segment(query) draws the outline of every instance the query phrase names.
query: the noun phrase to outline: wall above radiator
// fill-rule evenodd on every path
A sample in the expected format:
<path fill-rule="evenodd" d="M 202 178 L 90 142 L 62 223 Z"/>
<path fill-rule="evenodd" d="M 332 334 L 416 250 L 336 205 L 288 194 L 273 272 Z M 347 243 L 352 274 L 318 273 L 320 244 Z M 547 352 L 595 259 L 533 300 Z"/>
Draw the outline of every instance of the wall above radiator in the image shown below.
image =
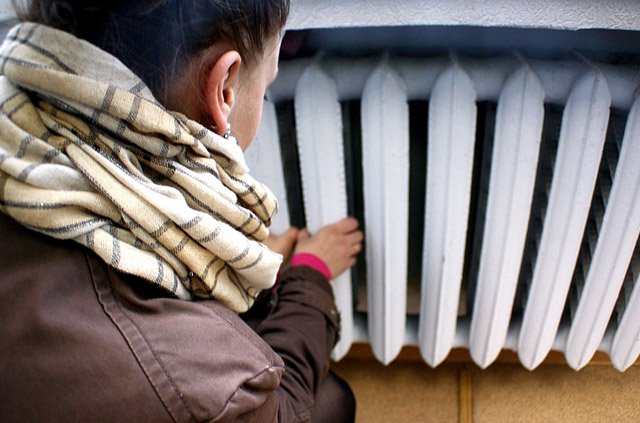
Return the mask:
<path fill-rule="evenodd" d="M 293 0 L 288 26 L 291 29 L 422 25 L 462 25 L 498 27 L 545 28 L 576 30 L 598 28 L 628 30 L 640 30 L 640 2 L 632 0 L 549 0 L 527 1 L 501 0 L 446 0 L 436 1 L 414 0 L 391 1 L 386 0 Z"/>

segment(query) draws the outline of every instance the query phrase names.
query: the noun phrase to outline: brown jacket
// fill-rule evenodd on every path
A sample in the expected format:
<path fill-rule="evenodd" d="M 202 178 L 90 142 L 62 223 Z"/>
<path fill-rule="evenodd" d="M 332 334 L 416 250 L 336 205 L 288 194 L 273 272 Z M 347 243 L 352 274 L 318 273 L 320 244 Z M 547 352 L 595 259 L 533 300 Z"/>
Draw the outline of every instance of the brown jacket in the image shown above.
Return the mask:
<path fill-rule="evenodd" d="M 310 418 L 315 391 L 328 371 L 330 351 L 336 340 L 337 316 L 330 286 L 321 274 L 307 267 L 296 267 L 283 272 L 276 300 L 260 303 L 269 313 L 252 329 L 237 315 L 214 300 L 187 302 L 174 299 L 142 280 L 115 272 L 89 251 L 74 243 L 58 241 L 27 230 L 0 212 L 0 422 L 284 422 L 305 421 Z"/>

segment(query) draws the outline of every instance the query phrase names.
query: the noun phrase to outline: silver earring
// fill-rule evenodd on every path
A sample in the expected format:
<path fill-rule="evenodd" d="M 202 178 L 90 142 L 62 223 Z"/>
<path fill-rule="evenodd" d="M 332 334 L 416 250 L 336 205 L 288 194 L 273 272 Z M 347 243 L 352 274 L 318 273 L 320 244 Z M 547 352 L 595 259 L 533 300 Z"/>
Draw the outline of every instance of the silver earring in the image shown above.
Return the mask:
<path fill-rule="evenodd" d="M 238 141 L 235 137 L 231 135 L 231 124 L 229 123 L 227 123 L 225 132 L 223 135 L 224 138 L 235 142 L 238 146 L 239 145 Z"/>

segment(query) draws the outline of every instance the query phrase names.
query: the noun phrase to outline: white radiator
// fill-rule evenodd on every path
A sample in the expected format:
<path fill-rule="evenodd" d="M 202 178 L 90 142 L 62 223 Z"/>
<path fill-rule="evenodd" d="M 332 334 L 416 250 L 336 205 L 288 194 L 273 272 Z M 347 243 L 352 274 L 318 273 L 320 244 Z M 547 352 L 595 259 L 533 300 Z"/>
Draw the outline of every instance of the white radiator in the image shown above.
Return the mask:
<path fill-rule="evenodd" d="M 640 68 L 631 66 L 600 64 L 578 55 L 562 61 L 533 60 L 516 53 L 498 58 L 473 59 L 451 55 L 434 58 L 379 57 L 366 59 L 323 57 L 285 61 L 271 90 L 258 137 L 246 155 L 253 172 L 276 192 L 283 208 L 272 230 L 282 232 L 288 227 L 291 184 L 287 190 L 279 152 L 281 138 L 296 139 L 306 223 L 311 232 L 348 214 L 352 181 L 361 181 L 367 283 L 353 284 L 350 271 L 332 281 L 342 319 L 342 336 L 334 351 L 334 359 L 342 358 L 354 342 L 369 342 L 377 359 L 390 364 L 404 345 L 417 345 L 428 365 L 438 366 L 455 346 L 468 348 L 474 361 L 483 369 L 494 361 L 502 349 L 516 350 L 524 367 L 534 369 L 552 349 L 563 351 L 570 366 L 577 370 L 587 364 L 597 349 L 608 353 L 615 367 L 623 372 L 640 355 L 640 257 L 637 246 L 640 224 Z M 411 191 L 410 168 L 413 154 L 422 154 L 425 168 L 422 196 Z M 354 133 L 361 144 L 361 162 L 354 166 L 345 134 Z M 409 201 L 423 213 L 424 224 L 410 228 Z M 345 103 L 360 104 L 359 116 L 344 119 Z M 410 139 L 410 128 L 425 126 L 424 139 Z M 422 266 L 418 281 L 410 281 L 411 263 Z M 283 143 L 284 155 L 295 155 L 295 146 Z M 297 172 L 288 168 L 288 177 Z"/>

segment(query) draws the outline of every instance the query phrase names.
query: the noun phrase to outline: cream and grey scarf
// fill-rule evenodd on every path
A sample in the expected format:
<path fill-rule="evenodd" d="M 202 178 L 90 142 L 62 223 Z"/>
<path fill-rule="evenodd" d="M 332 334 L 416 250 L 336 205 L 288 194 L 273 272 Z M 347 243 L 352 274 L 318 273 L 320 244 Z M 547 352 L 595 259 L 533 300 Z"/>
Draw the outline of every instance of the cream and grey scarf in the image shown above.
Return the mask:
<path fill-rule="evenodd" d="M 26 23 L 12 28 L 0 50 L 0 210 L 30 229 L 60 239 L 71 239 L 91 249 L 107 263 L 120 271 L 138 276 L 162 287 L 182 299 L 214 297 L 238 313 L 249 308 L 260 290 L 270 287 L 274 282 L 282 257 L 260 244 L 268 234 L 267 227 L 277 209 L 275 198 L 269 190 L 249 176 L 242 151 L 238 146 L 179 114 L 168 111 L 157 102 L 143 82 L 116 59 L 98 48 L 69 34 L 41 25 Z"/>

